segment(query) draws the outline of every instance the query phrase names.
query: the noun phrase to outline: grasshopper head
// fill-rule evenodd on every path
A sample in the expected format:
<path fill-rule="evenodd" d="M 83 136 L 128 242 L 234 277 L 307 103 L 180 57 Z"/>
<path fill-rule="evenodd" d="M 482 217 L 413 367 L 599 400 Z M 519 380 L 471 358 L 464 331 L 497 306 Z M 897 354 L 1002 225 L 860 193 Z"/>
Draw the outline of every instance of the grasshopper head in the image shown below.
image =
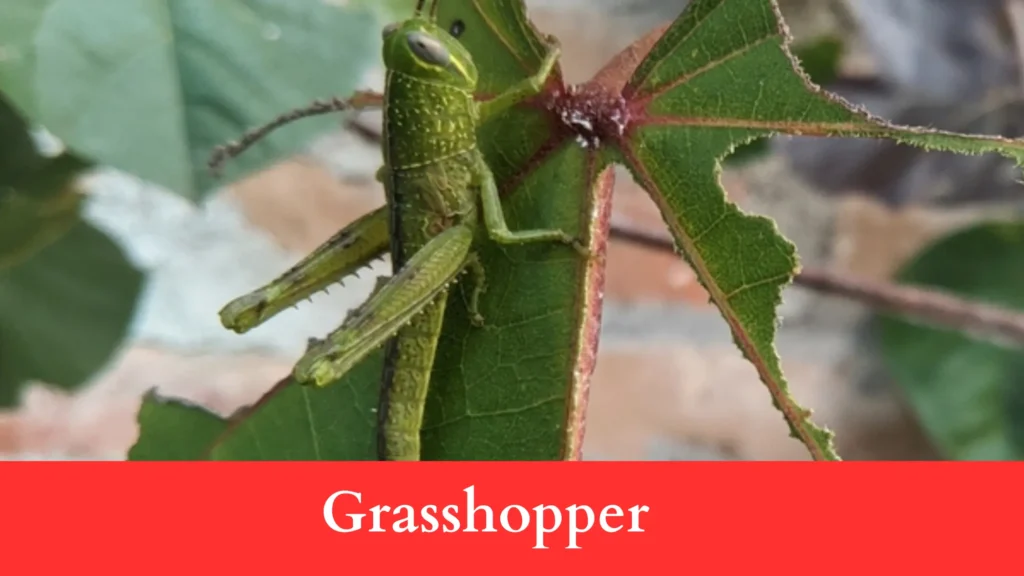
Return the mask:
<path fill-rule="evenodd" d="M 383 33 L 384 46 L 383 51 L 384 62 L 387 69 L 425 80 L 471 91 L 475 89 L 478 76 L 477 70 L 470 54 L 461 43 L 445 30 L 426 17 L 418 15 L 408 20 L 392 24 L 384 28 Z"/>

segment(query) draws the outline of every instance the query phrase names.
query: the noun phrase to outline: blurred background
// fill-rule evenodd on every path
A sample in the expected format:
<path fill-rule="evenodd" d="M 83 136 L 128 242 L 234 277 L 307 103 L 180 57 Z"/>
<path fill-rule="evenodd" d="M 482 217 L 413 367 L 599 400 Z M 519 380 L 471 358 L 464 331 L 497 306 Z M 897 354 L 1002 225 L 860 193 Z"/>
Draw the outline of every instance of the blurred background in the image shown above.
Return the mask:
<path fill-rule="evenodd" d="M 222 3 L 218 8 L 188 0 L 169 1 L 164 20 L 122 4 L 117 15 L 101 14 L 113 1 L 14 0 L 16 17 L 0 27 L 0 200 L 0 459 L 122 459 L 138 434 L 135 417 L 143 393 L 152 387 L 227 414 L 255 400 L 291 368 L 310 336 L 321 336 L 368 294 L 375 274 L 387 274 L 386 264 L 241 337 L 222 328 L 216 313 L 224 303 L 274 277 L 353 219 L 384 202 L 373 175 L 380 162 L 379 147 L 330 120 L 288 132 L 300 153 L 219 189 L 199 208 L 183 198 L 202 183 L 205 159 L 188 151 L 238 135 L 234 127 L 219 126 L 206 94 L 211 82 L 238 84 L 231 96 L 249 125 L 312 99 L 383 85 L 377 45 L 382 24 L 407 15 L 412 3 L 304 0 Z M 999 158 L 927 153 L 881 141 L 786 138 L 746 150 L 730 162 L 722 179 L 730 198 L 748 211 L 770 215 L 797 246 L 804 266 L 880 281 L 898 279 L 1024 309 L 1024 196 L 1017 168 Z M 836 433 L 838 450 L 845 459 L 1016 459 L 1024 454 L 1024 352 L 878 316 L 863 305 L 795 286 L 786 290 L 777 346 L 795 397 Z M 673 255 L 615 240 L 610 245 L 599 361 L 592 382 L 584 456 L 590 459 L 806 459 L 752 368 L 735 349 L 727 328 L 686 265 Z M 823 85 L 893 122 L 1016 137 L 1022 124 L 1024 0 L 779 0 L 798 47 Z M 687 3 L 676 0 L 526 0 L 535 24 L 560 38 L 567 81 L 584 82 L 612 56 L 654 26 L 675 18 Z M 624 172 L 617 180 L 613 222 L 663 231 L 654 205 Z M 29 117 L 63 126 L 73 145 L 124 169 L 86 164 L 40 130 L 31 131 L 32 153 L 10 101 Z M 137 127 L 116 121 L 124 109 L 146 119 Z M 281 87 L 266 86 L 273 73 L 285 77 Z M 230 56 L 201 58 L 203 52 L 222 51 Z M 239 68 L 263 62 L 245 76 Z"/>

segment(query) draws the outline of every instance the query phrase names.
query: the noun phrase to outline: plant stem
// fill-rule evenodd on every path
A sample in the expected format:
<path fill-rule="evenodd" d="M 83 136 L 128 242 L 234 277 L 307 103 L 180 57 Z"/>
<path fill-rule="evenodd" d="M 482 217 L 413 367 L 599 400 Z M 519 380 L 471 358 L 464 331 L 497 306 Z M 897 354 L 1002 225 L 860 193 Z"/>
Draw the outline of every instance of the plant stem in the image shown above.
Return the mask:
<path fill-rule="evenodd" d="M 930 324 L 959 331 L 1003 345 L 1014 347 L 1024 347 L 1024 313 L 998 306 L 974 302 L 932 289 L 861 279 L 850 275 L 819 269 L 805 269 L 795 274 L 794 284 L 829 295 L 844 297 L 872 307 Z M 668 235 L 612 223 L 610 237 L 662 251 L 675 252 L 674 243 Z"/>

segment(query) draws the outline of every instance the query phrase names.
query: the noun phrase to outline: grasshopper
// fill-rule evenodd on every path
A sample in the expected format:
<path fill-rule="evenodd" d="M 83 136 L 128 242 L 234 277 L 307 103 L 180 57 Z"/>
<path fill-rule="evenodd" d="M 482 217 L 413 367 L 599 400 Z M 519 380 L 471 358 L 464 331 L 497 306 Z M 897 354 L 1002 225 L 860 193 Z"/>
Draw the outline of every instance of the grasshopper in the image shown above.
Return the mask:
<path fill-rule="evenodd" d="M 495 179 L 477 146 L 476 129 L 481 122 L 541 92 L 561 52 L 556 40 L 548 38 L 548 51 L 537 73 L 488 101 L 474 101 L 478 73 L 469 51 L 455 38 L 462 33 L 461 23 L 449 32 L 436 25 L 437 0 L 425 14 L 425 0 L 418 0 L 413 18 L 383 28 L 383 59 L 387 71 L 384 95 L 361 91 L 349 99 L 320 102 L 289 113 L 214 152 L 211 167 L 239 153 L 274 128 L 299 118 L 334 111 L 383 107 L 383 165 L 375 176 L 385 187 L 387 205 L 353 222 L 288 271 L 270 283 L 227 304 L 219 314 L 224 326 L 242 334 L 288 307 L 350 274 L 389 250 L 394 275 L 380 279 L 369 299 L 348 314 L 342 325 L 323 340 L 314 340 L 292 371 L 295 382 L 322 387 L 336 380 L 369 354 L 386 343 L 380 406 L 378 410 L 378 458 L 386 460 L 418 460 L 424 407 L 450 286 L 464 275 L 473 281 L 468 304 L 472 323 L 479 327 L 485 323 L 477 305 L 485 286 L 485 268 L 477 253 L 481 242 L 516 244 L 539 242 L 568 245 L 589 257 L 583 242 L 558 229 L 510 230 L 506 224 Z"/>

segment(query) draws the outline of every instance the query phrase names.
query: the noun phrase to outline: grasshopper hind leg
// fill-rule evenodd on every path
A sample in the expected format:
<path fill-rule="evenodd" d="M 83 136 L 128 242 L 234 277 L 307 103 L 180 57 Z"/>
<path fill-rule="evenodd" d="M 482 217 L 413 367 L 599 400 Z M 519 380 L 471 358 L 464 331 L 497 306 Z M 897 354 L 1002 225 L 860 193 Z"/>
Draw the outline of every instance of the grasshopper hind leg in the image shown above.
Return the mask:
<path fill-rule="evenodd" d="M 388 214 L 384 207 L 362 217 L 346 227 L 285 273 L 261 288 L 237 298 L 226 305 L 219 313 L 222 325 L 238 333 L 245 333 L 282 311 L 337 282 L 386 253 L 389 239 L 388 230 Z"/>
<path fill-rule="evenodd" d="M 340 328 L 329 334 L 323 344 L 308 352 L 296 365 L 294 373 L 297 382 L 323 386 L 339 378 L 367 355 L 382 345 L 428 306 L 457 276 L 465 268 L 473 234 L 466 226 L 455 226 L 435 237 L 416 253 L 396 275 L 381 285 L 367 301 L 352 312 Z"/>

